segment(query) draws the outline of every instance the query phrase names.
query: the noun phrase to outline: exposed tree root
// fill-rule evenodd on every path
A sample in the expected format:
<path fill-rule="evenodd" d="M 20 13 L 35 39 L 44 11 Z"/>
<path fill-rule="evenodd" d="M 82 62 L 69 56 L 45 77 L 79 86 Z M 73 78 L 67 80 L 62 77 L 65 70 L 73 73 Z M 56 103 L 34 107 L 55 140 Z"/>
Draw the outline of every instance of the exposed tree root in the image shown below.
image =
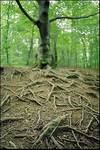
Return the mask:
<path fill-rule="evenodd" d="M 22 98 L 27 99 L 32 102 L 35 102 L 37 105 L 42 106 L 42 104 L 41 104 L 34 98 L 30 99 L 32 98 L 26 97 L 25 96 Z M 28 102 L 27 100 L 26 102 Z"/>
<path fill-rule="evenodd" d="M 97 76 L 86 74 L 82 74 L 81 71 L 77 71 L 76 69 L 72 70 L 67 69 L 59 71 L 49 69 L 47 70 L 35 69 L 26 71 L 18 69 L 11 71 L 8 68 L 8 72 L 3 71 L 1 75 L 2 79 L 1 88 L 1 103 L 0 107 L 1 111 L 1 119 L 0 123 L 2 128 L 1 132 L 1 136 L 0 138 L 2 142 L 1 147 L 6 148 L 15 149 L 23 147 L 31 149 L 32 148 L 45 148 L 50 149 L 55 148 L 62 149 L 66 148 L 70 149 L 70 148 L 74 149 L 75 148 L 79 149 L 92 148 L 94 144 L 94 149 L 98 148 L 99 138 L 98 140 L 99 134 L 98 136 L 99 126 L 99 111 L 98 104 L 99 104 L 98 100 L 99 96 L 98 89 L 99 89 Z M 21 142 L 25 144 L 25 146 L 21 145 Z M 12 113 L 16 117 L 12 117 Z M 6 143 L 8 145 L 3 145 Z M 17 117 L 18 116 L 23 116 L 21 117 Z"/>
<path fill-rule="evenodd" d="M 57 140 L 53 137 L 55 136 L 51 136 L 51 138 L 53 142 L 58 149 L 63 149 L 63 146 L 57 142 Z"/>
<path fill-rule="evenodd" d="M 81 119 L 79 124 L 80 128 L 84 119 L 84 107 L 82 110 Z"/>
<path fill-rule="evenodd" d="M 70 108 L 64 109 L 60 111 L 57 112 L 63 112 L 72 111 L 70 112 L 74 111 L 72 112 L 78 111 L 82 109 L 81 107 L 73 107 L 75 108 Z"/>
<path fill-rule="evenodd" d="M 92 140 L 96 142 L 99 142 L 100 140 L 97 138 L 93 136 L 91 136 L 77 129 L 75 129 L 75 128 L 68 125 L 64 126 L 62 126 L 58 127 L 58 128 L 57 132 L 59 130 L 60 131 L 66 131 L 67 133 L 68 130 L 72 131 L 72 130 L 79 134 L 80 134 L 88 139 Z"/>
<path fill-rule="evenodd" d="M 11 121 L 15 121 L 25 119 L 22 117 L 4 117 L 6 118 L 1 118 L 0 123 L 1 124 L 2 123 L 6 123 Z"/>
<path fill-rule="evenodd" d="M 49 77 L 53 77 L 62 81 L 66 83 L 70 83 L 69 82 L 66 78 L 61 77 L 58 75 L 56 75 L 58 74 L 53 71 L 51 69 L 49 73 L 44 76 Z M 50 73 L 51 73 L 51 74 L 50 75 Z"/>
<path fill-rule="evenodd" d="M 34 134 L 30 135 L 26 134 L 20 134 L 22 133 L 14 135 L 14 138 L 22 138 L 29 137 L 33 138 L 34 136 Z"/>
<path fill-rule="evenodd" d="M 93 117 L 92 117 L 89 122 L 86 128 L 86 131 L 84 132 L 88 133 L 90 127 L 94 119 Z"/>
<path fill-rule="evenodd" d="M 68 142 L 73 143 L 77 143 L 77 141 L 76 140 L 72 140 L 65 138 L 62 137 L 61 139 Z M 87 145 L 88 144 L 82 141 L 78 141 L 78 143 L 83 145 Z"/>
<path fill-rule="evenodd" d="M 65 76 L 68 78 L 75 79 L 80 77 L 80 74 L 78 73 L 74 73 L 76 72 L 73 73 L 73 72 Z"/>
<path fill-rule="evenodd" d="M 53 91 L 55 87 L 55 85 L 53 84 L 50 92 L 49 93 L 46 101 L 48 102 L 49 101 Z"/>
<path fill-rule="evenodd" d="M 8 108 L 1 110 L 1 114 L 6 112 L 10 110 L 11 107 L 8 107 Z"/>
<path fill-rule="evenodd" d="M 14 142 L 10 141 L 9 142 L 11 146 L 13 146 L 14 149 L 17 149 L 17 147 Z"/>
<path fill-rule="evenodd" d="M 79 141 L 78 141 L 76 136 L 73 130 L 72 129 L 72 133 L 74 137 L 74 138 L 76 141 L 77 145 L 79 149 L 82 149 L 79 143 Z"/>
<path fill-rule="evenodd" d="M 7 95 L 6 94 L 6 98 L 5 95 L 3 99 L 1 102 L 0 108 L 7 102 L 9 97 L 11 96 Z"/>
<path fill-rule="evenodd" d="M 62 121 L 64 121 L 68 115 L 62 115 L 64 116 L 60 116 L 55 119 L 51 121 L 45 126 L 44 127 L 42 130 L 42 132 L 39 136 L 34 142 L 33 147 L 37 145 L 44 137 L 46 137 L 50 138 L 58 127 Z"/>

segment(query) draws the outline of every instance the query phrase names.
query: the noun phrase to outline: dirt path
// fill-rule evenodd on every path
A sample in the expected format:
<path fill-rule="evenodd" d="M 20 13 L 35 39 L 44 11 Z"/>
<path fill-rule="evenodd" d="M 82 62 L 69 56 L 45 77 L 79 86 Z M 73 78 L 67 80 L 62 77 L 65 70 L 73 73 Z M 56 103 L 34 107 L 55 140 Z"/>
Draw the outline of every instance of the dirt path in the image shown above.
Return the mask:
<path fill-rule="evenodd" d="M 16 68 L 5 68 L 1 73 L 1 103 L 0 107 L 1 113 L 1 138 L 0 136 L 1 144 L 1 148 L 12 149 L 31 149 L 35 148 L 40 149 L 44 148 L 45 149 L 53 148 L 57 149 L 61 149 L 65 148 L 70 149 L 99 149 L 99 87 L 99 77 L 98 73 L 90 70 L 70 69 L 44 70 L 34 69 L 28 68 L 24 69 Z"/>

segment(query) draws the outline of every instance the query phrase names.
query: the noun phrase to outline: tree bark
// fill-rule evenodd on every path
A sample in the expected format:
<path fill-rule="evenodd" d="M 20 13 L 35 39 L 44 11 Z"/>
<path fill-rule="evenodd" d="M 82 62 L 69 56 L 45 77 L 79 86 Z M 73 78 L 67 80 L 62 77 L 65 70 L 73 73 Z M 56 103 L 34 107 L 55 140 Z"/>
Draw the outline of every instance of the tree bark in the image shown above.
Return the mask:
<path fill-rule="evenodd" d="M 38 64 L 40 68 L 44 68 L 48 66 L 46 65 L 51 65 L 52 61 L 52 58 L 50 54 L 50 42 L 49 31 L 50 29 L 48 16 L 49 8 L 49 2 L 50 4 L 49 0 L 37 0 L 39 7 L 39 18 L 37 24 L 39 29 L 40 37 L 40 43 L 38 51 L 38 57 L 37 61 L 38 59 Z"/>

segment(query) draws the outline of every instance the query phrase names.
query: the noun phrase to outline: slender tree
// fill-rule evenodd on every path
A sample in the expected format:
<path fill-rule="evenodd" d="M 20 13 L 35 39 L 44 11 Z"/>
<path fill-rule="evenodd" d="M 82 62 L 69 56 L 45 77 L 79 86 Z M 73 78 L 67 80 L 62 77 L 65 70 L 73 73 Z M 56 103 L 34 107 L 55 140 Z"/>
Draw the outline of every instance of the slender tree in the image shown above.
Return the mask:
<path fill-rule="evenodd" d="M 7 62 L 7 64 L 11 63 L 9 61 L 9 51 L 8 38 L 9 30 L 10 24 L 9 23 L 10 15 L 11 1 L 9 1 L 7 11 L 7 22 L 6 31 L 5 42 L 5 46 L 6 56 L 7 60 L 6 58 Z"/>
<path fill-rule="evenodd" d="M 58 31 L 53 35 L 55 35 L 54 38 L 54 66 L 57 66 L 57 58 L 58 60 L 57 51 L 57 43 L 58 35 Z"/>
<path fill-rule="evenodd" d="M 37 20 L 34 20 L 26 11 L 21 4 L 19 0 L 16 0 L 17 3 L 19 7 L 26 17 L 35 25 L 36 25 L 39 31 L 40 35 L 40 42 L 38 51 L 37 55 L 38 61 L 38 66 L 41 68 L 47 68 L 47 66 L 52 64 L 53 60 L 53 58 L 51 54 L 50 53 L 50 24 L 59 19 L 83 19 L 91 17 L 96 15 L 100 12 L 96 12 L 96 13 L 84 16 L 73 17 L 69 16 L 58 16 L 54 18 L 50 19 L 49 18 L 49 12 L 50 0 L 36 0 L 38 4 L 39 8 L 39 16 Z"/>
<path fill-rule="evenodd" d="M 83 37 L 81 37 L 81 40 L 83 44 L 83 65 L 85 69 L 87 66 L 87 55 L 85 42 L 85 38 Z"/>
<path fill-rule="evenodd" d="M 30 59 L 32 53 L 33 47 L 33 29 L 32 27 L 31 36 L 30 43 L 30 47 L 28 52 L 28 56 L 26 65 L 29 65 Z"/>

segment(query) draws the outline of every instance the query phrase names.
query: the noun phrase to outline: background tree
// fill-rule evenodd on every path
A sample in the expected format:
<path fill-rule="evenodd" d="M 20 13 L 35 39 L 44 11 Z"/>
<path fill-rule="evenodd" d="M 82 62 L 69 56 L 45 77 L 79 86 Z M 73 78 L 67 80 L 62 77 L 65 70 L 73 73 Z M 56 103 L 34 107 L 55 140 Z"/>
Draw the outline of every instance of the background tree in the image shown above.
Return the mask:
<path fill-rule="evenodd" d="M 30 17 L 22 6 L 19 0 L 16 0 L 17 3 L 22 12 L 28 17 L 30 21 L 31 21 L 38 27 L 40 35 L 40 44 L 38 52 L 38 64 L 40 68 L 43 68 L 49 64 L 50 66 L 53 60 L 52 57 L 50 58 L 51 55 L 49 54 L 50 48 L 50 41 L 49 37 L 50 31 L 50 23 L 58 19 L 81 19 L 86 18 L 97 15 L 99 13 L 97 12 L 95 13 L 87 16 L 77 17 L 71 17 L 67 16 L 63 17 L 59 16 L 54 18 L 50 20 L 49 19 L 48 15 L 49 11 L 49 8 L 50 0 L 36 0 L 39 6 L 39 17 L 36 21 L 32 18 Z"/>
<path fill-rule="evenodd" d="M 83 59 L 84 55 L 84 51 L 83 51 L 85 45 L 86 50 L 86 54 L 87 58 L 86 67 L 93 67 L 93 68 L 98 67 L 98 58 L 97 61 L 93 61 L 92 65 L 89 65 L 91 56 L 92 56 L 92 60 L 95 60 L 95 57 L 98 56 L 98 3 L 93 1 L 62 1 L 64 0 L 56 1 L 44 1 L 47 3 L 43 4 L 42 5 L 41 1 L 20 1 L 16 0 L 20 8 L 20 9 L 18 9 L 17 5 L 16 5 L 15 1 L 12 1 L 12 9 L 10 9 L 10 18 L 8 19 L 10 23 L 9 37 L 11 46 L 9 50 L 10 59 L 10 63 L 13 65 L 23 65 L 21 66 L 26 65 L 30 47 L 31 36 L 31 32 L 34 24 L 33 46 L 32 53 L 30 57 L 30 65 L 34 64 L 35 58 L 34 60 L 35 53 L 38 53 L 38 63 L 41 68 L 46 67 L 48 64 L 51 65 L 51 53 L 54 54 L 54 42 L 56 31 L 58 31 L 57 46 L 56 44 L 57 54 L 57 66 L 78 67 L 83 67 L 84 65 L 84 61 Z M 2 9 L 1 14 L 3 19 L 2 24 L 2 53 L 1 60 L 2 64 L 5 64 L 5 59 L 4 44 L 6 25 L 6 21 L 7 19 L 5 14 L 3 13 L 7 14 L 7 9 L 4 8 L 8 7 L 8 1 L 2 1 L 2 6 L 1 4 Z M 42 8 L 46 6 L 47 4 L 48 6 L 42 10 L 42 11 L 46 9 L 47 10 L 48 18 L 44 17 L 46 21 L 44 21 L 41 23 L 41 17 L 40 13 Z M 92 47 L 90 43 L 91 40 L 91 44 L 92 43 L 96 42 L 96 44 L 93 44 L 94 49 L 93 52 L 93 56 L 89 54 L 91 53 L 90 47 Z M 44 32 L 42 33 L 43 29 L 42 27 L 43 23 L 44 22 L 47 27 L 48 32 Z M 48 39 L 44 42 L 42 37 L 46 36 L 47 35 Z M 81 38 L 85 40 L 84 41 L 85 44 L 84 47 Z M 22 14 L 20 10 L 21 9 L 26 16 L 22 15 Z M 31 25 L 28 19 L 29 19 L 32 23 Z M 67 13 L 70 16 L 66 16 Z M 74 22 L 72 27 L 72 21 Z M 41 28 L 40 30 L 39 24 L 40 24 Z M 85 35 L 84 38 L 83 38 L 83 34 Z M 37 32 L 37 28 L 38 30 L 40 32 Z M 74 17 L 74 16 L 78 16 L 79 17 Z M 39 49 L 38 46 L 38 42 L 39 44 Z M 42 34 L 46 33 L 45 35 Z M 94 63 L 94 67 L 93 66 Z"/>
<path fill-rule="evenodd" d="M 8 66 L 10 64 L 9 51 L 9 46 L 10 48 L 9 41 L 9 35 L 10 23 L 9 24 L 10 16 L 10 11 L 12 3 L 10 0 L 7 7 L 7 21 L 6 25 L 5 38 L 4 42 L 5 42 L 4 48 L 6 53 L 6 57 L 7 59 L 6 58 L 7 61 Z"/>

